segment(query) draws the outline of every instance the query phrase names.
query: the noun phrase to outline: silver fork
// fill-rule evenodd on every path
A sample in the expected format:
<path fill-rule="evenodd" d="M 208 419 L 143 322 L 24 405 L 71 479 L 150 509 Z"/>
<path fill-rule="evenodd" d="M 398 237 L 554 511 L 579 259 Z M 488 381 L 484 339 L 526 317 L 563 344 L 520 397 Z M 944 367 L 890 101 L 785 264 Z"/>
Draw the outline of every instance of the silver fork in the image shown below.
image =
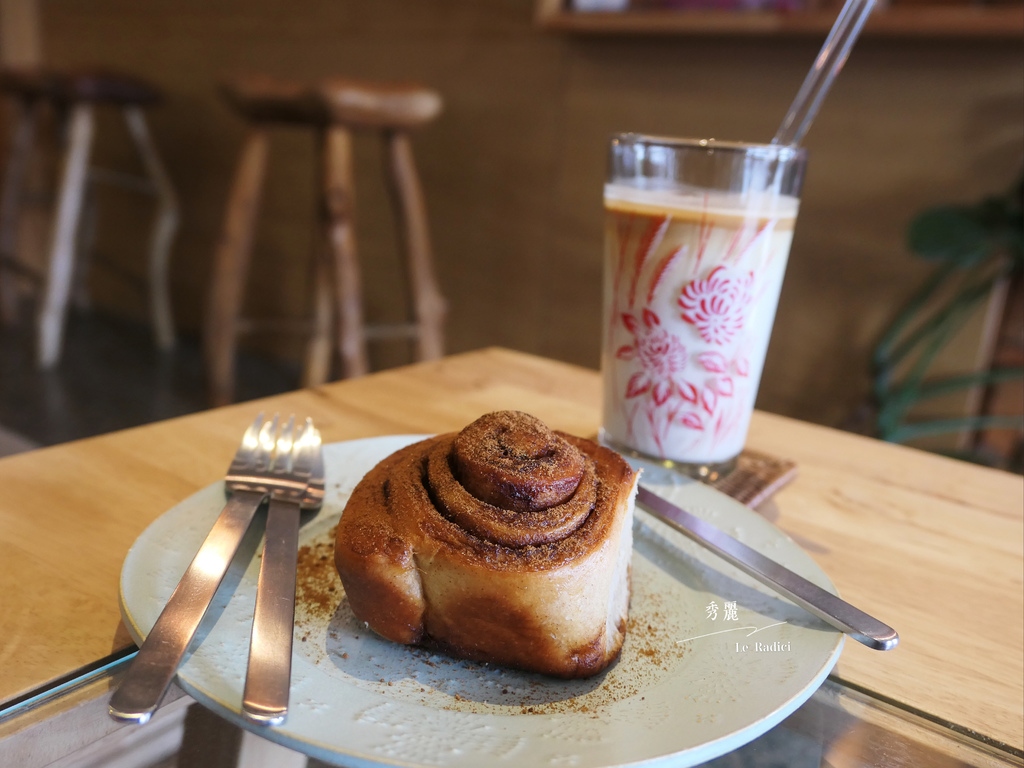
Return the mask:
<path fill-rule="evenodd" d="M 138 724 L 147 723 L 162 699 L 235 555 L 255 513 L 272 491 L 268 473 L 276 446 L 277 417 L 267 423 L 261 413 L 246 431 L 225 476 L 225 489 L 229 494 L 228 500 L 210 532 L 175 589 L 109 703 L 109 715 L 117 721 Z M 319 507 L 323 497 L 323 467 L 321 459 L 303 482 L 303 507 Z M 297 487 L 299 480 L 287 483 L 292 490 Z"/>
<path fill-rule="evenodd" d="M 262 725 L 279 725 L 286 719 L 289 701 L 300 510 L 309 479 L 322 465 L 321 437 L 309 418 L 293 441 L 295 420 L 291 416 L 277 441 L 278 453 L 285 453 L 280 466 L 276 456 L 270 472 L 276 476 L 286 475 L 299 481 L 292 485 L 281 483 L 271 489 L 263 554 L 260 570 L 242 708 L 243 715 L 252 722 Z"/>

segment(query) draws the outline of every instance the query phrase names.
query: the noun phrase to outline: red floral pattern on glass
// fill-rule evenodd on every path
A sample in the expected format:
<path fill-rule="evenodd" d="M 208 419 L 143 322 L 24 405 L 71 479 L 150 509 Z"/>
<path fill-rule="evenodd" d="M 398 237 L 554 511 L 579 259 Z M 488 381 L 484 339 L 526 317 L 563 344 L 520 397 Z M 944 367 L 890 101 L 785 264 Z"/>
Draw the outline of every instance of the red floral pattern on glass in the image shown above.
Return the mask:
<path fill-rule="evenodd" d="M 623 324 L 635 338 L 633 344 L 620 347 L 615 356 L 623 360 L 639 360 L 642 369 L 631 376 L 626 389 L 626 398 L 635 398 L 649 392 L 656 405 L 662 405 L 675 393 L 682 394 L 683 381 L 679 378 L 688 361 L 688 353 L 680 340 L 662 327 L 658 315 L 651 310 L 644 308 L 641 321 L 629 314 L 622 314 Z"/>
<path fill-rule="evenodd" d="M 726 265 L 715 267 L 705 280 L 692 280 L 682 288 L 678 301 L 682 318 L 696 327 L 704 341 L 722 346 L 727 345 L 744 326 L 747 311 L 752 300 L 753 272 L 741 273 Z"/>
<path fill-rule="evenodd" d="M 747 375 L 748 361 L 742 353 L 727 354 L 715 349 L 691 354 L 681 339 L 664 327 L 658 314 L 649 307 L 641 307 L 639 314 L 623 313 L 618 316 L 622 326 L 632 337 L 632 343 L 621 346 L 615 352 L 616 359 L 633 364 L 634 369 L 625 384 L 625 401 L 631 403 L 629 421 L 643 414 L 659 447 L 673 426 L 698 433 L 710 432 L 722 436 L 734 427 L 740 407 L 734 400 L 736 381 L 731 374 Z M 702 340 L 698 345 L 712 343 L 721 347 L 743 326 L 747 306 L 750 302 L 753 273 L 740 274 L 726 267 L 718 267 L 704 280 L 693 280 L 681 288 L 679 303 L 686 311 L 683 316 Z M 692 298 L 694 310 L 687 309 Z"/>
<path fill-rule="evenodd" d="M 707 371 L 717 373 L 725 373 L 729 364 L 726 358 L 720 352 L 710 351 L 698 355 L 698 359 L 701 364 Z"/>

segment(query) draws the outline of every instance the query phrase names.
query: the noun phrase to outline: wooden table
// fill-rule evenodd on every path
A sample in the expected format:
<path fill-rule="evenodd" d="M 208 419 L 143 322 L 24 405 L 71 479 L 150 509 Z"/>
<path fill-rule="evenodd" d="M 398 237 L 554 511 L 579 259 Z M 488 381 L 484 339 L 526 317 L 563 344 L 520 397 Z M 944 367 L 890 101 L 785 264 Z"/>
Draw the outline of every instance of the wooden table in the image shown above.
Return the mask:
<path fill-rule="evenodd" d="M 596 372 L 501 349 L 490 349 L 249 403 L 240 404 L 0 460 L 0 718 L 5 706 L 132 645 L 118 611 L 118 580 L 124 554 L 146 526 L 180 500 L 220 478 L 242 432 L 257 410 L 291 412 L 313 416 L 327 442 L 393 433 L 427 433 L 456 430 L 484 412 L 507 408 L 529 411 L 558 429 L 594 436 L 599 422 L 600 383 Z M 880 697 L 1017 750 L 1024 748 L 1024 485 L 1021 477 L 759 412 L 750 429 L 749 447 L 797 461 L 799 477 L 758 510 L 797 541 L 828 573 L 844 598 L 897 627 L 903 640 L 896 651 L 881 654 L 848 641 L 835 675 Z"/>

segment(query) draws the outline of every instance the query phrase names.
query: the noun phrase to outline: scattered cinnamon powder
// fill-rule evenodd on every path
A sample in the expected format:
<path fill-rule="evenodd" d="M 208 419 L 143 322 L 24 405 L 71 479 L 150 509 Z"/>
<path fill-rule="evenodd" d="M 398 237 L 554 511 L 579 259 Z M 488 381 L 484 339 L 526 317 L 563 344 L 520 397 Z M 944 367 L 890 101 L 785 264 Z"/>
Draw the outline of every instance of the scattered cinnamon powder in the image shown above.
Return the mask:
<path fill-rule="evenodd" d="M 528 715 L 571 713 L 597 717 L 609 705 L 636 696 L 670 672 L 690 650 L 689 645 L 680 645 L 668 619 L 673 611 L 662 608 L 662 595 L 647 592 L 640 606 L 634 601 L 627 624 L 626 640 L 621 658 L 590 687 L 585 682 L 571 681 L 581 689 L 575 694 L 554 696 L 567 682 L 527 674 L 520 678 L 518 673 L 438 655 L 424 649 L 409 647 L 411 662 L 433 670 L 432 690 L 417 686 L 418 692 L 439 708 L 460 711 L 490 711 L 494 706 Z M 320 636 L 336 614 L 344 598 L 344 591 L 334 565 L 333 552 L 336 530 L 332 528 L 298 549 L 296 623 L 303 639 Z M 502 701 L 479 701 L 467 691 L 443 693 L 444 681 L 453 679 L 455 671 L 472 672 L 484 679 L 493 678 Z M 629 674 L 617 674 L 618 665 L 628 665 Z M 394 687 L 395 681 L 380 678 L 380 684 Z M 515 685 L 508 685 L 508 675 L 516 676 Z M 349 652 L 342 652 L 337 658 L 349 660 Z"/>
<path fill-rule="evenodd" d="M 343 596 L 343 590 L 333 561 L 333 543 L 336 529 L 332 528 L 327 536 L 319 536 L 310 543 L 299 548 L 298 555 L 296 590 L 296 624 L 304 630 L 307 636 L 313 627 L 326 625 L 337 610 Z"/>

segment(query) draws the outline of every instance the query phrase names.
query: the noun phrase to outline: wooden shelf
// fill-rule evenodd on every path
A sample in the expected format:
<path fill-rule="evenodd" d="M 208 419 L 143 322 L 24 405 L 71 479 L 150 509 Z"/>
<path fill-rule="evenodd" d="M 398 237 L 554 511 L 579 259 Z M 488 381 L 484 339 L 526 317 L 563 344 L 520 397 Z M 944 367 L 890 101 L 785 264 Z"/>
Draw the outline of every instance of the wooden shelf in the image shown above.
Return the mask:
<path fill-rule="evenodd" d="M 557 1 L 541 0 L 537 7 L 537 21 L 542 28 L 559 32 L 590 35 L 634 35 L 825 36 L 838 14 L 836 9 L 784 13 L 757 11 L 669 11 L 577 12 L 567 10 Z M 1024 4 L 982 6 L 932 5 L 908 5 L 877 9 L 864 28 L 864 35 L 915 38 L 943 38 L 1024 40 Z"/>

